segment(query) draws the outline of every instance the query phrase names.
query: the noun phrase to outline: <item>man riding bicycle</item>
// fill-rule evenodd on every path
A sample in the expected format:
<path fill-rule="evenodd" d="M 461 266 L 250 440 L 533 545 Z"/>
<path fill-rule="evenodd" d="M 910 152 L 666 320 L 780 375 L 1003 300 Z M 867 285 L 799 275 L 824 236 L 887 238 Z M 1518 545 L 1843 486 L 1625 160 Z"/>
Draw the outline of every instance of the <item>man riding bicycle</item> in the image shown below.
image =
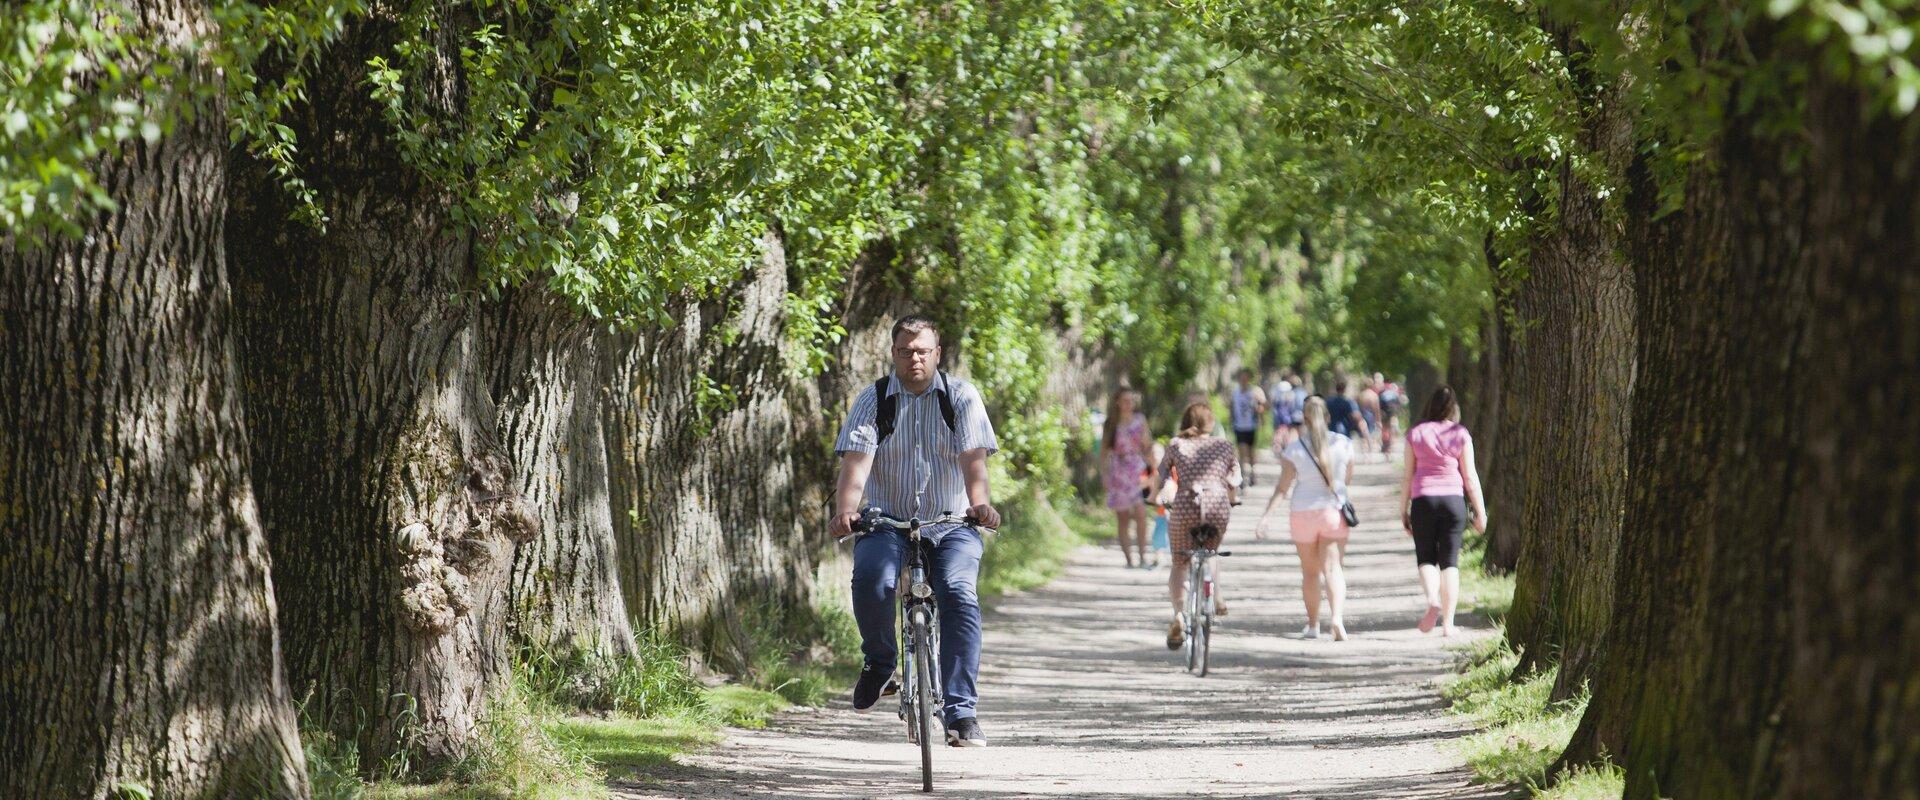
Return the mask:
<path fill-rule="evenodd" d="M 970 383 L 940 371 L 941 341 L 932 319 L 909 314 L 891 328 L 893 373 L 863 390 L 840 428 L 835 450 L 841 459 L 831 531 L 836 537 L 850 534 L 864 504 L 874 505 L 890 518 L 927 520 L 962 511 L 982 527 L 999 527 L 1001 517 L 991 503 L 986 459 L 998 446 L 980 394 Z M 976 586 L 983 545 L 979 531 L 968 525 L 949 523 L 924 527 L 921 535 L 933 542 L 929 579 L 938 602 L 940 635 L 939 672 L 943 679 L 944 713 L 949 745 L 986 746 L 976 716 L 976 680 L 981 644 L 981 621 Z M 864 667 L 852 693 L 855 711 L 870 711 L 887 688 L 896 667 L 895 589 L 906 542 L 897 530 L 875 530 L 860 538 L 854 547 L 853 612 L 861 634 Z"/>

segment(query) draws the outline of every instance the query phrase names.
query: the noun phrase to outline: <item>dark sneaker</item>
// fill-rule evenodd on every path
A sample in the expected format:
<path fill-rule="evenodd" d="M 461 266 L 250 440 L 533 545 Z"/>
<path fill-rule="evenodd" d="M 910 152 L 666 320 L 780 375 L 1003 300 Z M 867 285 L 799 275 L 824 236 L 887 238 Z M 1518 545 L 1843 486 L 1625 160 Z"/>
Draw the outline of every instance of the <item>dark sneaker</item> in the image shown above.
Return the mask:
<path fill-rule="evenodd" d="M 863 670 L 853 690 L 852 703 L 854 711 L 863 713 L 871 710 L 882 696 L 894 694 L 899 690 L 893 678 L 893 670 L 867 665 Z"/>
<path fill-rule="evenodd" d="M 987 742 L 976 718 L 969 717 L 956 720 L 947 730 L 947 741 L 950 746 L 963 747 L 987 747 Z"/>

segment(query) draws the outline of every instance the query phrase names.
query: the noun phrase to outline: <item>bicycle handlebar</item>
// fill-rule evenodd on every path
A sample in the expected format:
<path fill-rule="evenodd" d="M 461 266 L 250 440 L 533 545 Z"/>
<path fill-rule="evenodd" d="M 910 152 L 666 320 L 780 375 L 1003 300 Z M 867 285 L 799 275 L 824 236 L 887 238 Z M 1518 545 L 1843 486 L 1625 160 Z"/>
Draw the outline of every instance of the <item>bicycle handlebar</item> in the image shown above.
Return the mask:
<path fill-rule="evenodd" d="M 921 520 L 893 518 L 878 512 L 877 508 L 870 506 L 860 512 L 860 518 L 855 522 L 852 532 L 837 540 L 843 543 L 871 531 L 875 525 L 883 525 L 898 530 L 910 530 L 916 521 L 923 527 L 933 525 L 957 523 L 972 527 L 986 535 L 997 534 L 998 530 L 981 525 L 969 515 L 960 515 L 949 513 L 931 519 Z"/>

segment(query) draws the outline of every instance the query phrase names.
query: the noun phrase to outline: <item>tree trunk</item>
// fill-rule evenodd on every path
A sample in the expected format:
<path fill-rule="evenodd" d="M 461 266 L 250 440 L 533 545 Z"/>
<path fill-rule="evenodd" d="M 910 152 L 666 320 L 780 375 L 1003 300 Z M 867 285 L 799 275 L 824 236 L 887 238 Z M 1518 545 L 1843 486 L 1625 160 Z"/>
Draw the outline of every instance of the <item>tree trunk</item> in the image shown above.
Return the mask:
<path fill-rule="evenodd" d="M 1636 477 L 1624 544 L 1634 566 L 1620 574 L 1608 661 L 1595 680 L 1595 698 L 1566 757 L 1573 763 L 1606 754 L 1626 768 L 1629 798 L 1920 798 L 1920 577 L 1914 532 L 1920 525 L 1920 427 L 1919 328 L 1920 291 L 1911 262 L 1920 242 L 1920 120 L 1887 120 L 1878 100 L 1818 69 L 1799 87 L 1766 86 L 1750 111 L 1732 115 L 1688 184 L 1679 210 L 1661 217 L 1657 189 L 1643 173 L 1630 198 L 1640 303 L 1642 391 L 1634 403 L 1633 465 Z M 1817 56 L 1768 25 L 1754 25 L 1743 38 L 1762 63 L 1820 63 Z M 1803 124 L 1789 140 L 1755 133 L 1782 108 L 1795 109 Z M 1745 88 L 1737 82 L 1711 101 L 1730 108 Z"/>
<path fill-rule="evenodd" d="M 307 796 L 305 766 L 279 652 L 274 592 L 247 461 L 247 437 L 235 359 L 231 298 L 223 249 L 225 110 L 211 103 L 157 142 L 134 141 L 94 166 L 117 208 L 95 214 L 83 238 L 34 247 L 0 237 L 0 462 L 0 593 L 8 597 L 0 617 L 0 796 L 24 798 L 117 798 L 124 783 L 172 800 Z M 164 47 L 203 43 L 217 35 L 204 6 L 146 1 L 133 18 Z M 187 79 L 202 84 L 214 78 L 207 64 L 186 64 Z"/>
<path fill-rule="evenodd" d="M 509 458 L 495 440 L 496 412 L 489 394 L 469 230 L 451 219 L 448 193 L 405 165 L 367 88 L 367 58 L 388 49 L 399 34 L 393 21 L 375 13 L 351 26 L 314 71 L 308 104 L 289 120 L 304 146 L 306 175 L 332 219 L 325 233 L 287 223 L 288 203 L 271 175 L 253 164 L 232 174 L 235 194 L 229 250 L 238 283 L 249 403 L 255 411 L 253 458 L 288 638 L 288 668 L 297 691 L 313 693 L 316 714 L 331 732 L 357 740 L 365 768 L 433 777 L 468 751 L 493 681 L 504 673 L 506 592 L 514 542 L 532 535 L 535 523 L 517 499 Z M 409 76 L 411 89 L 450 106 L 459 104 L 454 58 Z"/>
<path fill-rule="evenodd" d="M 1514 388 L 1512 417 L 1521 418 L 1519 458 L 1505 458 L 1500 468 L 1522 483 L 1519 507 L 1489 508 L 1489 515 L 1518 519 L 1520 539 L 1513 610 L 1508 621 L 1508 639 L 1522 654 L 1523 672 L 1558 663 L 1561 669 L 1552 694 L 1556 700 L 1571 697 L 1585 685 L 1610 613 L 1614 564 L 1626 491 L 1628 418 L 1634 339 L 1632 276 L 1621 251 L 1621 221 L 1608 210 L 1598 190 L 1563 161 L 1560 170 L 1560 194 L 1555 228 L 1535 243 L 1527 259 L 1528 273 L 1514 291 L 1515 312 L 1526 328 L 1516 359 L 1508 363 Z M 1631 130 L 1619 89 L 1589 76 L 1584 83 L 1593 97 L 1583 104 L 1592 110 L 1582 124 L 1582 149 L 1605 162 L 1624 165 L 1631 154 Z"/>
<path fill-rule="evenodd" d="M 519 491 L 538 519 L 538 534 L 515 550 L 509 615 L 518 643 L 555 654 L 585 652 L 600 657 L 599 662 L 639 655 L 620 584 L 601 410 L 600 355 L 592 321 L 561 299 L 539 288 L 517 289 L 491 312 L 487 339 L 499 352 L 494 388 L 501 439 L 509 455 Z"/>
<path fill-rule="evenodd" d="M 601 346 L 607 353 L 605 426 L 615 535 L 620 544 L 620 577 L 629 610 L 647 625 L 678 633 L 735 670 L 749 669 L 754 634 L 742 616 L 757 615 L 752 627 L 767 633 L 785 632 L 788 623 L 810 614 L 812 565 L 795 488 L 792 411 L 782 349 L 781 305 L 786 291 L 786 269 L 777 238 L 769 238 L 766 259 L 723 298 L 687 305 L 675 315 L 681 324 L 673 330 L 607 334 Z"/>

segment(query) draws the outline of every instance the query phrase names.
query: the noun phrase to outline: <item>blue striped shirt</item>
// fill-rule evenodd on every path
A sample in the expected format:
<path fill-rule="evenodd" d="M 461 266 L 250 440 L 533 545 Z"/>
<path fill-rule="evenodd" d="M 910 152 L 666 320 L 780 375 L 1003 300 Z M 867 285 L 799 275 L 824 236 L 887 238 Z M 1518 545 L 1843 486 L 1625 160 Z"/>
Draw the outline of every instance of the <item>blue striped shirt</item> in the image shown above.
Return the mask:
<path fill-rule="evenodd" d="M 971 507 L 959 463 L 960 454 L 977 449 L 996 452 L 998 443 L 979 392 L 968 381 L 948 375 L 947 382 L 955 414 L 954 430 L 949 431 L 940 410 L 937 394 L 941 391 L 939 378 L 918 396 L 901 391 L 897 375 L 888 378 L 887 393 L 897 397 L 894 430 L 884 443 L 877 443 L 876 419 L 878 399 L 871 383 L 858 395 L 841 428 L 835 446 L 836 455 L 859 452 L 875 455 L 864 489 L 865 500 L 892 517 L 929 519 L 946 513 L 963 514 Z"/>

